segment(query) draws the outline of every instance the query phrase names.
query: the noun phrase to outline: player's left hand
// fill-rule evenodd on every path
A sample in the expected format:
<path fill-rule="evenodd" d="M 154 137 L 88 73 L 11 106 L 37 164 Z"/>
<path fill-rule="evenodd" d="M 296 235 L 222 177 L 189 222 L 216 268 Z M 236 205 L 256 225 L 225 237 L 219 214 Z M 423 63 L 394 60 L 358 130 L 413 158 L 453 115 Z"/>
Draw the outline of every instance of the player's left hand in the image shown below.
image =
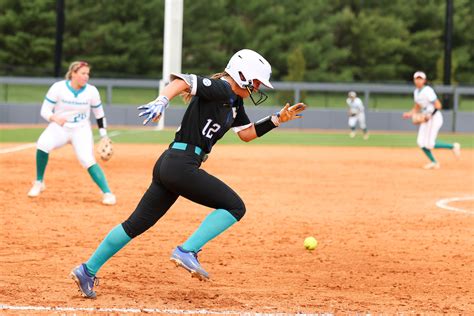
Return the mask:
<path fill-rule="evenodd" d="M 308 106 L 303 103 L 298 103 L 292 106 L 291 107 L 289 103 L 287 103 L 284 108 L 280 111 L 278 117 L 279 117 L 279 121 L 282 123 L 296 119 L 298 119 L 302 117 L 300 113 L 304 111 L 307 107 Z"/>
<path fill-rule="evenodd" d="M 140 106 L 136 109 L 141 110 L 145 110 L 141 112 L 137 115 L 140 117 L 146 116 L 145 120 L 143 121 L 143 125 L 146 125 L 151 119 L 154 123 L 155 122 L 159 121 L 160 118 L 165 109 L 169 106 L 169 101 L 167 97 L 165 96 L 159 96 L 158 98 L 153 101 L 148 103 L 148 104 Z"/>

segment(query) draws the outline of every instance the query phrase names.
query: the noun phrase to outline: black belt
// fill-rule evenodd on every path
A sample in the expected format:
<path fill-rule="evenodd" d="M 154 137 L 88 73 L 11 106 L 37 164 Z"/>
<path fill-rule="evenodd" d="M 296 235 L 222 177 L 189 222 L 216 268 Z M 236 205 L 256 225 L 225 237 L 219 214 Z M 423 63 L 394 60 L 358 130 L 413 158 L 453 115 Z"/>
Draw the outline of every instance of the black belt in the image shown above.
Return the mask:
<path fill-rule="evenodd" d="M 169 148 L 174 149 L 180 150 L 188 152 L 191 152 L 199 156 L 202 160 L 202 162 L 205 162 L 208 158 L 208 154 L 203 151 L 200 147 L 193 145 L 185 143 L 179 142 L 175 142 L 171 143 Z"/>

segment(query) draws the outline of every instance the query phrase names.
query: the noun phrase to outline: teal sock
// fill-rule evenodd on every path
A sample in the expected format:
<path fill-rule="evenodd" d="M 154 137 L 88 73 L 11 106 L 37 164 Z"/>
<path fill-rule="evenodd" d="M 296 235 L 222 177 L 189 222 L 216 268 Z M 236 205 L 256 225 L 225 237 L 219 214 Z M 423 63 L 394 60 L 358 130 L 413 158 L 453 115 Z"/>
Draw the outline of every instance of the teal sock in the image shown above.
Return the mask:
<path fill-rule="evenodd" d="M 104 174 L 102 170 L 98 164 L 94 164 L 94 165 L 88 168 L 88 171 L 93 180 L 99 187 L 102 191 L 104 193 L 109 193 L 111 192 Z"/>
<path fill-rule="evenodd" d="M 36 180 L 39 181 L 43 181 L 44 177 L 45 170 L 48 162 L 49 156 L 49 154 L 41 150 L 37 149 L 36 154 L 36 168 L 37 176 Z"/>
<path fill-rule="evenodd" d="M 188 239 L 182 246 L 183 250 L 197 252 L 208 242 L 219 235 L 235 223 L 237 222 L 236 218 L 230 213 L 226 210 L 222 209 L 217 209 L 210 213 L 204 220 L 199 227 Z"/>
<path fill-rule="evenodd" d="M 367 134 L 368 131 L 366 127 L 365 129 L 363 129 L 364 134 Z"/>
<path fill-rule="evenodd" d="M 428 149 L 424 147 L 422 148 L 421 148 L 425 154 L 431 161 L 432 162 L 436 163 L 436 160 L 433 155 L 431 151 L 431 150 Z"/>
<path fill-rule="evenodd" d="M 122 224 L 120 224 L 113 228 L 101 243 L 93 254 L 86 263 L 87 270 L 91 275 L 95 275 L 102 266 L 108 260 L 127 244 L 131 239 L 123 229 Z"/>
<path fill-rule="evenodd" d="M 436 141 L 435 146 L 434 148 L 451 149 L 453 149 L 453 144 L 451 144 L 439 141 Z"/>

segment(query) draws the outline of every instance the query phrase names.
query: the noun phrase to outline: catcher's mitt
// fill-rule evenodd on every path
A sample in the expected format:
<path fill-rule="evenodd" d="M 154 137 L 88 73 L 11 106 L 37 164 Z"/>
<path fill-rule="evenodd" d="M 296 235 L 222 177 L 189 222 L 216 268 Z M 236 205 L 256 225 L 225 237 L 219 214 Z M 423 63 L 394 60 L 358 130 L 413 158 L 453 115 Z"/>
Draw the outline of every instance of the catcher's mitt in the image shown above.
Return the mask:
<path fill-rule="evenodd" d="M 429 120 L 429 116 L 425 114 L 421 113 L 416 113 L 412 114 L 412 122 L 414 125 L 418 125 L 427 122 Z"/>
<path fill-rule="evenodd" d="M 113 149 L 112 142 L 109 137 L 103 137 L 100 141 L 97 148 L 97 151 L 103 161 L 107 161 L 110 160 L 113 154 Z"/>

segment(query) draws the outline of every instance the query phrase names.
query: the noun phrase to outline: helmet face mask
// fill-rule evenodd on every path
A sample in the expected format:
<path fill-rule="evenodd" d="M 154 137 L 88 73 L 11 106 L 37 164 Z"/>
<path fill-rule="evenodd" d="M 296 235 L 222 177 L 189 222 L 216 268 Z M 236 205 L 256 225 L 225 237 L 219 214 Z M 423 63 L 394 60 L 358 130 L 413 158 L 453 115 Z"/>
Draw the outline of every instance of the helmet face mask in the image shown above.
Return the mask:
<path fill-rule="evenodd" d="M 265 101 L 268 97 L 267 95 L 254 86 L 254 80 L 258 80 L 260 83 L 269 88 L 273 88 L 270 82 L 271 66 L 261 55 L 254 51 L 247 49 L 243 49 L 234 54 L 231 58 L 225 70 L 228 75 L 233 79 L 240 88 L 245 89 L 249 92 L 249 96 L 254 104 L 257 105 Z M 254 95 L 256 91 L 257 96 Z"/>
<path fill-rule="evenodd" d="M 268 95 L 263 92 L 260 90 L 256 90 L 256 92 L 254 95 L 255 90 L 252 83 L 251 85 L 246 86 L 246 88 L 249 94 L 249 96 L 253 103 L 257 106 L 264 102 L 268 99 Z M 258 99 L 254 99 L 254 96 L 258 97 L 256 98 Z"/>

